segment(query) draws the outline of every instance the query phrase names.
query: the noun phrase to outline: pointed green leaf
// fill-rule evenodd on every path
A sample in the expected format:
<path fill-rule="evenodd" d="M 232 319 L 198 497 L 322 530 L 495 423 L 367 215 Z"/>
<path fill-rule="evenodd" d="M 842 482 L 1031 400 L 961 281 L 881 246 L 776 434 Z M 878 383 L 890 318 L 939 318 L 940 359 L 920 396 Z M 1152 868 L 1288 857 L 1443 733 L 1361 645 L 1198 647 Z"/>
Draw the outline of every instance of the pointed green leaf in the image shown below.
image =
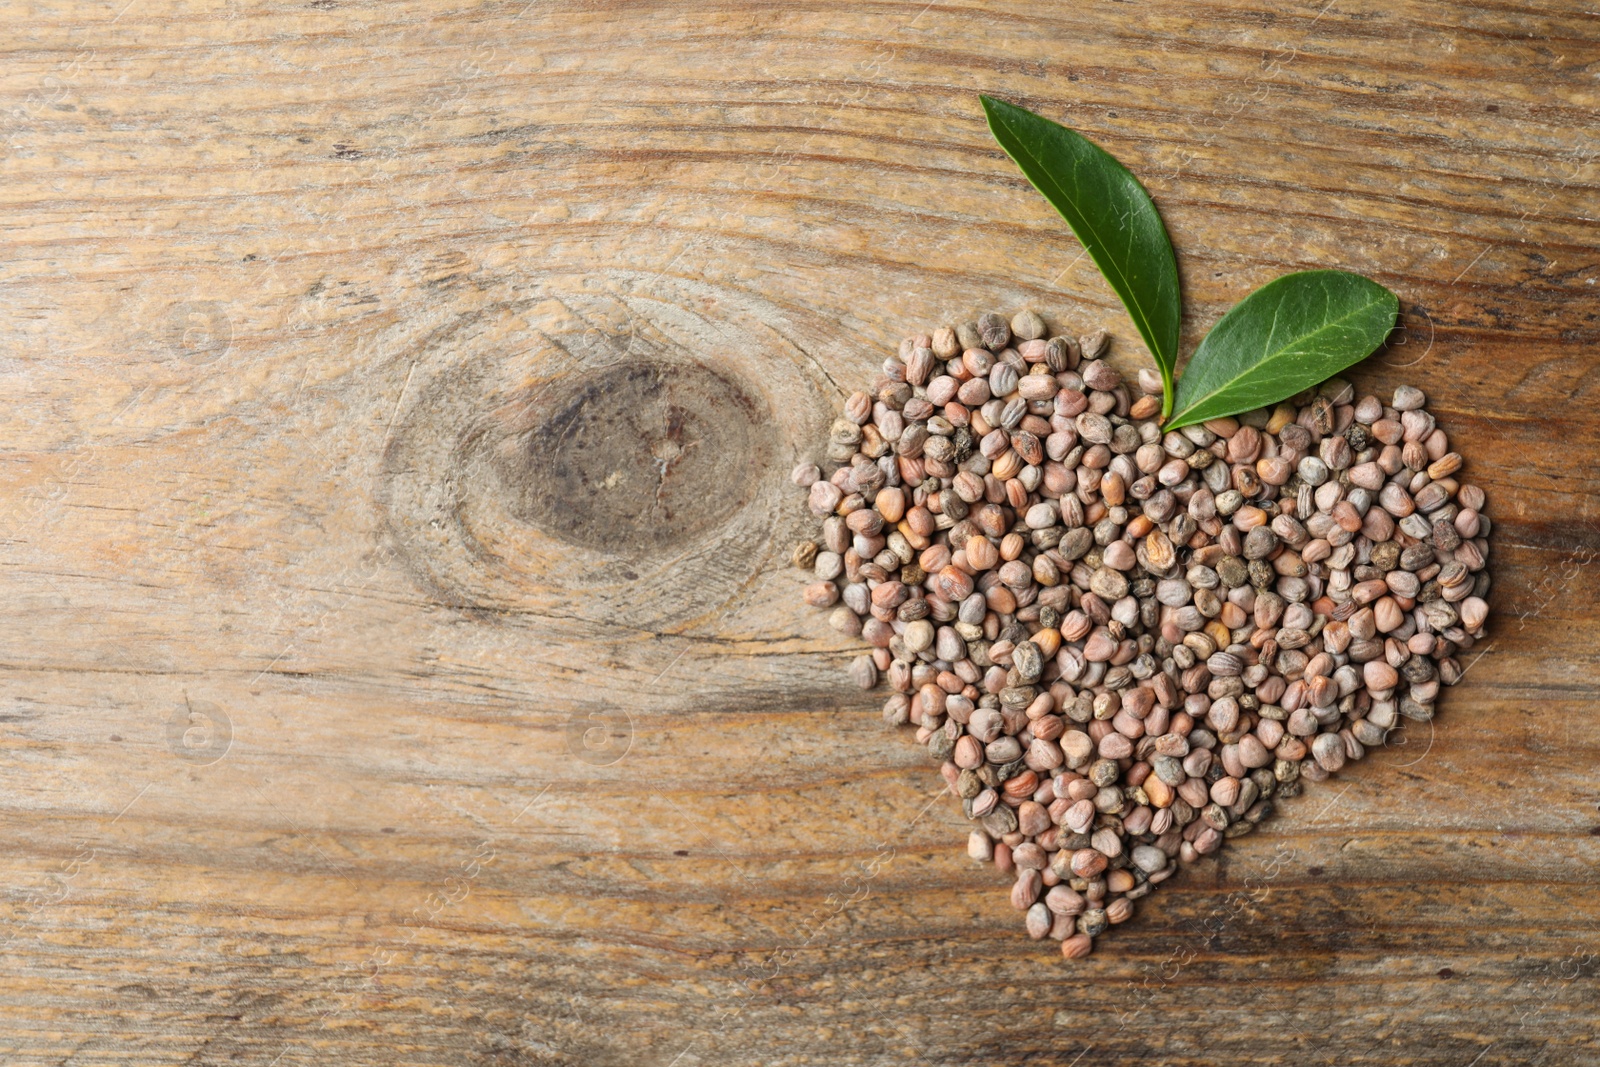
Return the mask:
<path fill-rule="evenodd" d="M 1165 384 L 1164 406 L 1169 411 L 1174 399 L 1173 374 L 1177 358 L 1181 311 L 1178 272 L 1171 242 L 1153 202 L 1138 180 L 1117 160 L 1082 135 L 1020 107 L 980 95 L 994 137 L 1030 181 L 1061 214 L 1123 304 L 1157 364 Z"/>
<path fill-rule="evenodd" d="M 1285 275 L 1256 290 L 1227 313 L 1206 336 L 1185 367 L 1167 430 L 1232 415 L 1279 401 L 1322 382 L 1366 357 L 1382 344 L 1397 320 L 1398 300 L 1394 293 L 1362 276 L 1343 271 L 1321 270 Z"/>

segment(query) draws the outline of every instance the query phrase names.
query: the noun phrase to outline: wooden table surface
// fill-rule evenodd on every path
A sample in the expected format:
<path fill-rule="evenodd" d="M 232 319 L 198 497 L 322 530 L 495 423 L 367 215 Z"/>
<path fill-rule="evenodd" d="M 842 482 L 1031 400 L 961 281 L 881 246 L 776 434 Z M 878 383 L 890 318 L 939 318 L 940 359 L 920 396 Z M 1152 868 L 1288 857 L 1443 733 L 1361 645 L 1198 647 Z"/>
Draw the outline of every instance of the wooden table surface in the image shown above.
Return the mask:
<path fill-rule="evenodd" d="M 1600 339 L 1600 25 L 1584 4 L 1507 2 L 774 3 L 70 0 L 4 4 L 1 518 L 0 1064 L 750 1065 L 825 1064 L 1600 1064 L 1600 717 L 1600 490 L 1595 351 Z M 906 330 L 1031 305 L 1067 329 L 1111 328 L 1124 369 L 1146 360 L 1125 315 L 1062 224 L 998 151 L 980 119 L 979 90 L 1045 111 L 1094 137 L 1144 178 L 1173 232 L 1187 297 L 1186 347 L 1249 289 L 1287 270 L 1336 266 L 1370 274 L 1403 297 L 1400 342 L 1351 373 L 1363 392 L 1420 384 L 1488 496 L 1494 528 L 1491 635 L 1433 724 L 1287 804 L 1264 828 L 1167 883 L 1080 963 L 1026 940 L 1000 874 L 965 859 L 965 821 L 923 755 L 842 674 L 852 647 L 796 601 L 802 578 L 784 559 L 809 520 L 785 474 Z"/>

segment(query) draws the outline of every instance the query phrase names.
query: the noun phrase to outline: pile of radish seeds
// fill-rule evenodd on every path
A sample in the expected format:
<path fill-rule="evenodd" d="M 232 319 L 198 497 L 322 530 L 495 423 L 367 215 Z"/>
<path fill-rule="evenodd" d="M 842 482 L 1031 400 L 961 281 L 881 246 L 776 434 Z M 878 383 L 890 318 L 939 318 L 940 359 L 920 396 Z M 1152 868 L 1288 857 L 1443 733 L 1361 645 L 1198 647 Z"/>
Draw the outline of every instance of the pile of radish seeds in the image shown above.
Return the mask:
<path fill-rule="evenodd" d="M 848 669 L 863 689 L 887 681 L 886 721 L 913 727 L 974 823 L 968 852 L 1016 878 L 1010 896 L 1034 939 L 1056 938 L 1068 959 L 1088 955 L 1098 934 L 1132 916 L 1135 901 L 1186 864 L 1255 828 L 1281 799 L 1341 769 L 1406 721 L 1431 720 L 1440 686 L 1454 683 L 1487 618 L 1489 520 L 1482 490 L 1458 478 L 1463 463 L 1413 387 L 1398 387 L 1386 403 L 1338 379 L 1272 408 L 1162 433 L 1159 377 L 1146 371 L 1132 389 L 1105 359 L 1108 336 L 1050 337 L 1041 316 L 1027 310 L 908 337 L 870 388 L 849 396 L 818 464 L 804 462 L 793 472 L 822 528 L 818 539 L 797 544 L 793 562 L 813 574 L 802 595 L 840 632 L 868 646 Z"/>

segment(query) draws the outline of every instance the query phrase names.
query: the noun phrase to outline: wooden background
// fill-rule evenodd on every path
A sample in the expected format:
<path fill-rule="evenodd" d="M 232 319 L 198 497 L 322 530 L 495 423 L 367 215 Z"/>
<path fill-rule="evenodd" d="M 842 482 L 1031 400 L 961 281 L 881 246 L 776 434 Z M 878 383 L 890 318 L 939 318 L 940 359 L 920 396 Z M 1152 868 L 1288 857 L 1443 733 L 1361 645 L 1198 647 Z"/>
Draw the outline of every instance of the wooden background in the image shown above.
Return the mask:
<path fill-rule="evenodd" d="M 4 4 L 0 405 L 0 1064 L 511 1065 L 907 1064 L 1592 1064 L 1600 1062 L 1600 801 L 1597 300 L 1600 296 L 1600 26 L 1583 4 L 1393 0 L 1028 3 L 773 3 L 66 0 Z M 1429 730 L 1312 789 L 1255 835 L 1163 886 L 1087 960 L 1072 965 L 1024 936 L 1001 877 L 964 858 L 965 824 L 925 758 L 842 675 L 851 648 L 796 602 L 801 579 L 783 560 L 807 520 L 785 473 L 905 330 L 1028 304 L 1069 330 L 1108 325 L 1126 369 L 1145 359 L 1130 324 L 1065 229 L 990 142 L 974 96 L 981 89 L 1048 112 L 1096 138 L 1145 179 L 1174 234 L 1187 295 L 1186 345 L 1249 289 L 1289 269 L 1338 266 L 1370 274 L 1403 296 L 1406 334 L 1351 375 L 1364 391 L 1420 384 L 1488 494 L 1495 524 L 1492 636 Z"/>

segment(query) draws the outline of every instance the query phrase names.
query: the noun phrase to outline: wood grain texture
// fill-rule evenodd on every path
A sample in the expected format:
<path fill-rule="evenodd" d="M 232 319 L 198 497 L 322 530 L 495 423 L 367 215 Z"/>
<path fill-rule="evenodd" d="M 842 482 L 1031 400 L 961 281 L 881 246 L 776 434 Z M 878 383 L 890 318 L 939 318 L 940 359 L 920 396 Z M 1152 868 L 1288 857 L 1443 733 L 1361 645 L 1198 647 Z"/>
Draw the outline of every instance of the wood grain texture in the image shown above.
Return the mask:
<path fill-rule="evenodd" d="M 0 1062 L 11 1064 L 799 1065 L 804 1064 L 1599 1064 L 1599 475 L 1596 17 L 1579 4 L 1215 0 L 1127 4 L 510 2 L 4 3 L 0 409 L 0 694 Z M 1428 732 L 1369 758 L 1162 889 L 1077 966 L 1026 940 L 1000 877 L 965 860 L 962 817 L 923 758 L 842 675 L 851 648 L 796 602 L 801 579 L 783 561 L 806 516 L 783 475 L 906 329 L 1027 303 L 1070 328 L 1110 327 L 1129 370 L 1144 359 L 1131 325 L 1063 227 L 988 138 L 978 90 L 1063 117 L 1141 174 L 1172 229 L 1186 291 L 1185 350 L 1241 295 L 1285 270 L 1335 266 L 1370 274 L 1403 297 L 1404 339 L 1351 374 L 1364 391 L 1419 383 L 1489 495 L 1495 530 L 1491 638 Z M 590 488 L 566 508 L 550 492 L 564 484 Z"/>

